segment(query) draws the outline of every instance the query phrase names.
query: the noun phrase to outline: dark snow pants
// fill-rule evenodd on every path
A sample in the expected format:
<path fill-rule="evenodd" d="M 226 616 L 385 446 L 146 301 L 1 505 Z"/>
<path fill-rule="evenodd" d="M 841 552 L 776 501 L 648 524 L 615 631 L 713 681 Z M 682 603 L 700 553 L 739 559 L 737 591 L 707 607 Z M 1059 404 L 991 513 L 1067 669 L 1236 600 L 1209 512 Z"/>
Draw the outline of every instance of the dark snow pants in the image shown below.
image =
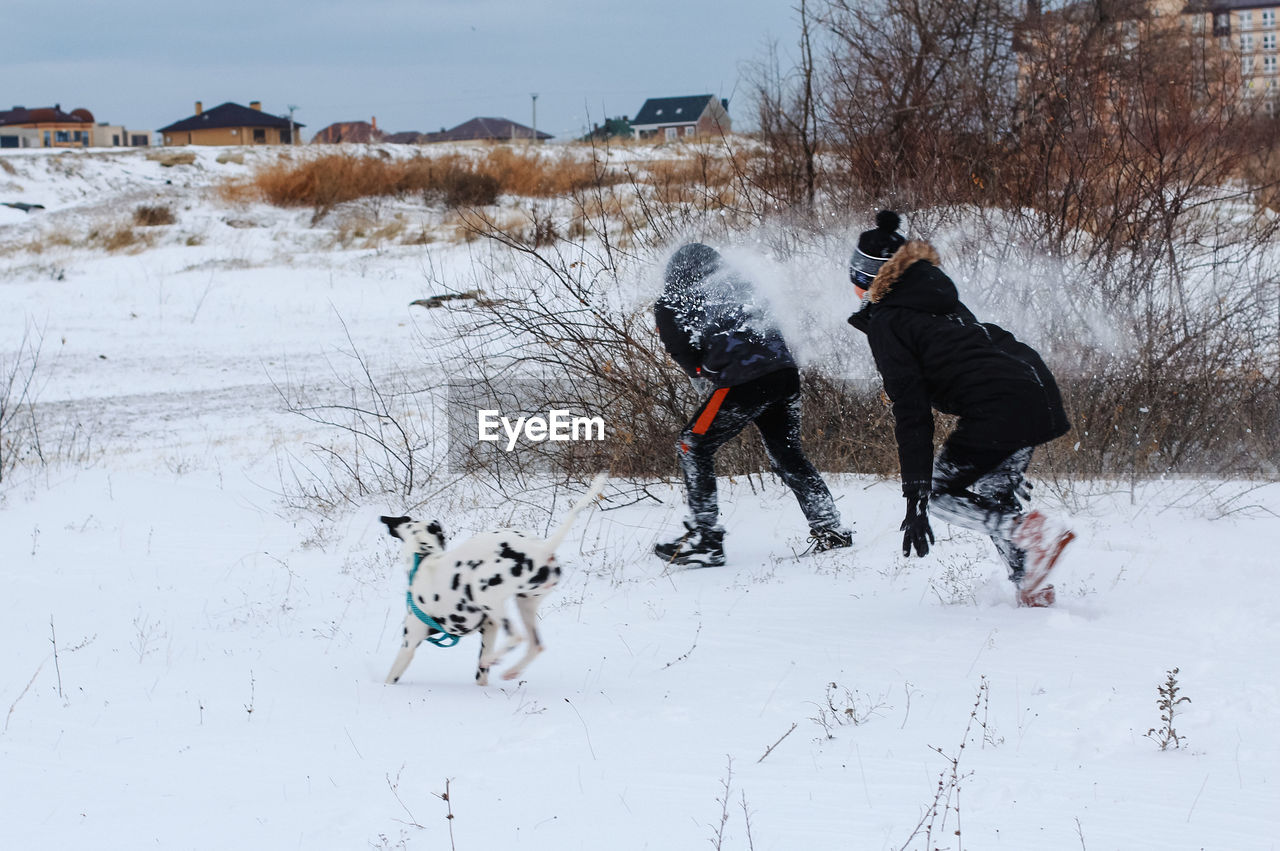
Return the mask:
<path fill-rule="evenodd" d="M 1024 478 L 1034 447 L 1025 447 L 1012 453 L 1002 450 L 980 450 L 947 443 L 935 459 L 930 503 L 936 515 L 955 525 L 988 534 L 1008 566 L 1010 579 L 1018 581 L 1024 572 L 1025 552 L 1012 544 L 1013 528 L 1023 511 L 1022 500 L 1029 500 L 1029 485 Z"/>
<path fill-rule="evenodd" d="M 799 373 L 793 369 L 784 369 L 741 384 L 714 390 L 680 434 L 676 450 L 686 486 L 693 523 L 702 528 L 716 527 L 718 517 L 717 487 L 714 466 L 714 453 L 752 422 L 758 429 L 774 470 L 793 492 L 811 528 L 815 530 L 840 527 L 840 517 L 825 482 L 803 453 L 800 440 L 801 402 Z"/>

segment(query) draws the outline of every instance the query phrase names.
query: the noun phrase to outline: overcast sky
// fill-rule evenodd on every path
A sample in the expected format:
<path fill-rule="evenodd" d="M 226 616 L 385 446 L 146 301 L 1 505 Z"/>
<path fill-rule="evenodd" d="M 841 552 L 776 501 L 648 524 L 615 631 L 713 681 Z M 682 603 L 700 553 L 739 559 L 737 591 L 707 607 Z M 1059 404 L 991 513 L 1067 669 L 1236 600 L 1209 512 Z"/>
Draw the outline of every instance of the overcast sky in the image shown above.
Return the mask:
<path fill-rule="evenodd" d="M 532 122 L 531 93 L 537 93 L 537 127 L 563 140 L 606 116 L 634 116 L 646 98 L 709 93 L 731 99 L 730 113 L 739 127 L 751 124 L 742 65 L 762 58 L 771 39 L 787 52 L 797 38 L 791 0 L 635 0 L 305 0 L 224 0 L 200 4 L 151 0 L 5 0 L 0 23 L 5 48 L 0 53 L 0 109 L 60 105 L 65 109 L 88 107 L 98 121 L 153 130 L 191 115 L 198 99 L 208 108 L 226 102 L 262 101 L 264 111 L 284 115 L 293 104 L 305 139 L 333 121 L 378 119 L 379 129 L 430 131 L 456 125 L 476 116 L 503 116 L 526 125 Z"/>

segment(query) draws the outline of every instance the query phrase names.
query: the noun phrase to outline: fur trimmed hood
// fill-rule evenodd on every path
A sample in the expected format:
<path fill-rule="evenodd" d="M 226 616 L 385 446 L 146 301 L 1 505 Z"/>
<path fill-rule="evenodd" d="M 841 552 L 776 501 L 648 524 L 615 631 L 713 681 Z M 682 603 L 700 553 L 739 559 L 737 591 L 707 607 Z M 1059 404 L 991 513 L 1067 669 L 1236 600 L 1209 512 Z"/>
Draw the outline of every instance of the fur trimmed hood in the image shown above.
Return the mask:
<path fill-rule="evenodd" d="M 903 245 L 881 268 L 872 282 L 868 292 L 869 302 L 878 303 L 889 293 L 909 267 L 920 260 L 926 260 L 935 267 L 940 267 L 940 259 L 932 244 L 922 240 L 912 240 Z"/>

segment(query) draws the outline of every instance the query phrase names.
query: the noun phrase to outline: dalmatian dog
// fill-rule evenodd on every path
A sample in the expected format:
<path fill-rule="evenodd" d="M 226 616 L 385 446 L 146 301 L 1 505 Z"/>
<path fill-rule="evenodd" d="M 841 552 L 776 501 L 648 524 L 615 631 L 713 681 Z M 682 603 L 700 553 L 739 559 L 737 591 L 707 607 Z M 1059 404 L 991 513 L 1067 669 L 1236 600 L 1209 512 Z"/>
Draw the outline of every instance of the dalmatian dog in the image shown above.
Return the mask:
<path fill-rule="evenodd" d="M 603 471 L 594 478 L 586 495 L 571 508 L 561 525 L 545 540 L 514 530 L 500 530 L 476 535 L 454 549 L 445 551 L 445 534 L 439 522 L 416 521 L 408 517 L 381 517 L 391 536 L 400 539 L 411 577 L 402 645 L 385 682 L 398 683 L 421 642 L 430 638 L 435 644 L 480 630 L 481 646 L 475 678 L 477 685 L 487 685 L 491 667 L 500 656 L 527 640 L 524 656 L 502 676 L 508 680 L 516 678 L 544 650 L 537 629 L 537 610 L 542 598 L 556 587 L 562 571 L 554 555 L 578 514 L 592 503 L 601 492 L 608 477 Z M 507 617 L 508 601 L 513 598 L 527 637 Z M 499 636 L 504 629 L 509 637 L 499 650 Z"/>

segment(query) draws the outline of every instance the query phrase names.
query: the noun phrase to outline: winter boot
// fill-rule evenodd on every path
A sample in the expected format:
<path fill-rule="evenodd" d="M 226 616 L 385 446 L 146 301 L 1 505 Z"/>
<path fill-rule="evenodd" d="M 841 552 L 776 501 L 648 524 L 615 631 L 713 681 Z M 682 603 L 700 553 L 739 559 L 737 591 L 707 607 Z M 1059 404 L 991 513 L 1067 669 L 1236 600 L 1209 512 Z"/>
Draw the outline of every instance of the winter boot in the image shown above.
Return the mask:
<path fill-rule="evenodd" d="M 1013 532 L 1013 544 L 1026 553 L 1024 573 L 1017 581 L 1019 605 L 1027 607 L 1048 607 L 1056 603 L 1056 593 L 1053 585 L 1047 583 L 1048 575 L 1059 559 L 1064 549 L 1075 537 L 1074 533 L 1065 529 L 1053 529 L 1044 514 L 1038 511 L 1032 511 L 1023 517 Z"/>
<path fill-rule="evenodd" d="M 708 567 L 721 566 L 725 564 L 723 545 L 724 530 L 720 527 L 698 527 L 685 520 L 685 526 L 687 531 L 680 537 L 672 541 L 655 545 L 654 553 L 669 564 L 684 565 L 692 567 Z"/>
<path fill-rule="evenodd" d="M 852 543 L 852 530 L 834 527 L 816 527 L 812 529 L 808 539 L 809 545 L 800 555 L 809 555 L 824 552 L 834 549 L 850 547 Z"/>

